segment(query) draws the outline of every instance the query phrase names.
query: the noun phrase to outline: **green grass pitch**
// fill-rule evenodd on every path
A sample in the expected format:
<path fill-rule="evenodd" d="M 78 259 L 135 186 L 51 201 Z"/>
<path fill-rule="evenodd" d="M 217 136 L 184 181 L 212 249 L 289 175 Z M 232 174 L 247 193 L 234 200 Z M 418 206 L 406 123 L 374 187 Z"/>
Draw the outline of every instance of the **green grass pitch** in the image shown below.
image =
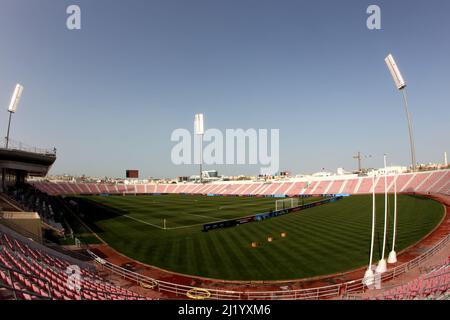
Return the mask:
<path fill-rule="evenodd" d="M 274 218 L 260 222 L 251 223 L 231 228 L 202 232 L 202 224 L 274 210 L 275 198 L 212 197 L 180 195 L 164 195 L 160 196 L 141 196 L 77 197 L 85 222 L 103 239 L 121 253 L 142 262 L 180 273 L 227 280 L 288 280 L 343 272 L 367 265 L 370 242 L 372 196 L 352 196 L 337 202 Z M 443 207 L 435 201 L 415 196 L 400 195 L 398 199 L 398 221 L 397 252 L 420 240 L 436 226 L 444 215 Z M 377 226 L 374 263 L 380 259 L 383 234 L 384 196 L 380 194 L 377 198 Z M 393 196 L 389 197 L 390 208 L 386 255 L 390 252 L 392 238 Z M 256 248 L 251 247 L 251 242 L 260 242 L 260 246 Z M 267 236 L 273 236 L 274 242 L 267 242 Z M 286 239 L 279 236 L 283 232 L 287 233 Z M 165 218 L 167 230 L 162 229 Z M 310 202 L 318 198 L 304 200 Z"/>

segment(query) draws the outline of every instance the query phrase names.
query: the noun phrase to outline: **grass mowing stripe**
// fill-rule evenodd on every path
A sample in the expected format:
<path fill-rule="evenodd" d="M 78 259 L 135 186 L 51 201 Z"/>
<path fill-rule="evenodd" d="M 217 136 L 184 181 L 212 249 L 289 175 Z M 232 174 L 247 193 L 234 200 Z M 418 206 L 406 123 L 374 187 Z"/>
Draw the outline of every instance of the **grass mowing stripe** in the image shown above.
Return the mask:
<path fill-rule="evenodd" d="M 218 222 L 218 217 L 237 218 L 251 213 L 264 212 L 268 208 L 273 210 L 276 199 L 224 197 L 184 196 L 168 196 L 122 197 L 118 196 L 104 197 L 87 197 L 83 211 L 87 224 L 112 246 L 132 258 L 160 267 L 178 272 L 229 280 L 283 280 L 314 276 L 344 271 L 367 264 L 370 241 L 371 211 L 372 202 L 370 196 L 353 196 L 337 202 L 266 220 L 231 228 L 202 232 L 201 227 L 207 218 Z M 442 206 L 436 202 L 418 197 L 401 195 L 398 200 L 399 209 L 396 247 L 398 251 L 416 242 L 434 228 L 444 214 Z M 384 204 L 381 197 L 377 197 L 377 229 L 374 254 L 377 258 L 381 250 L 383 230 Z M 162 226 L 162 219 L 167 219 L 168 230 L 162 230 L 123 216 L 124 215 L 155 225 Z M 387 233 L 387 250 L 392 240 L 392 212 L 391 208 Z M 262 242 L 262 246 L 255 249 L 250 247 L 253 241 Z M 266 238 L 271 234 L 276 240 L 269 244 Z M 287 232 L 287 238 L 281 239 L 280 232 Z M 82 201 L 85 197 L 73 198 Z M 218 210 L 222 206 L 233 206 Z"/>

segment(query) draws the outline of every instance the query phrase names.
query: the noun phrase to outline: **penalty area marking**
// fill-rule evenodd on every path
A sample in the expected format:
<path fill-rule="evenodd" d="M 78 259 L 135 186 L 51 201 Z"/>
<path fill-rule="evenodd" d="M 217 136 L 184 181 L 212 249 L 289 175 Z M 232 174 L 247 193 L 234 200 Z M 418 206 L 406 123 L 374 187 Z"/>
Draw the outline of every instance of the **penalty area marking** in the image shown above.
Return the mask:
<path fill-rule="evenodd" d="M 153 227 L 157 228 L 161 230 L 172 230 L 188 228 L 196 226 L 204 225 L 206 223 L 201 223 L 190 225 L 181 226 L 177 227 L 165 228 L 142 220 L 126 215 L 124 215 L 122 216 L 136 221 Z M 223 221 L 221 220 L 217 221 L 209 222 L 207 223 L 213 223 Z"/>
<path fill-rule="evenodd" d="M 214 218 L 210 216 L 206 216 L 195 214 L 189 213 L 185 213 L 185 214 L 193 216 L 196 216 L 209 219 Z"/>
<path fill-rule="evenodd" d="M 147 225 L 152 226 L 161 230 L 173 230 L 189 228 L 193 227 L 198 226 L 204 225 L 206 223 L 200 223 L 189 225 L 184 225 L 176 227 L 169 227 L 163 226 L 163 227 L 135 218 L 128 215 L 124 215 L 122 216 L 136 221 Z M 215 216 L 206 216 L 190 213 L 182 213 L 189 216 L 196 216 L 208 219 L 218 218 L 222 218 L 221 217 Z M 224 218 L 222 220 L 218 220 L 206 222 L 207 223 L 218 223 L 228 219 Z M 247 216 L 243 216 L 241 217 L 237 217 L 234 219 L 238 219 Z M 225 207 L 233 206 L 234 205 L 229 205 Z"/>
<path fill-rule="evenodd" d="M 181 214 L 184 214 L 190 216 L 195 216 L 203 218 L 209 219 L 209 220 L 214 218 L 218 218 L 222 219 L 221 217 L 206 216 L 197 214 L 191 213 L 182 212 Z M 181 213 L 177 213 L 175 214 L 179 214 Z M 222 218 L 224 219 L 226 218 Z"/>
<path fill-rule="evenodd" d="M 202 226 L 206 224 L 204 223 L 197 223 L 199 224 L 188 225 L 175 227 L 167 228 L 167 230 L 173 230 L 189 228 L 198 226 Z M 218 220 L 220 221 L 207 222 L 210 223 L 215 223 L 215 222 L 217 223 L 222 221 L 224 220 Z"/>

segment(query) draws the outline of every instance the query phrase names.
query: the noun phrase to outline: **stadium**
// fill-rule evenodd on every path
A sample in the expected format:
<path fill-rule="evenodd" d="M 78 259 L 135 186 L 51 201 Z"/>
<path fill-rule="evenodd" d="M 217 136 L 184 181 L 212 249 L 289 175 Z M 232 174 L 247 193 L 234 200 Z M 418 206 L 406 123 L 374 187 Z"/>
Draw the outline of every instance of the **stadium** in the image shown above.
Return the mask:
<path fill-rule="evenodd" d="M 41 149 L 9 138 L 27 90 L 20 84 L 16 86 L 9 104 L 6 141 L 0 148 L 0 300 L 450 300 L 450 166 L 445 158 L 436 165 L 418 165 L 405 90 L 406 84 L 391 54 L 382 57 L 387 65 L 385 72 L 393 76 L 395 89 L 403 94 L 409 125 L 411 160 L 406 166 L 388 166 L 384 155 L 384 166 L 363 169 L 359 152 L 357 170 L 346 171 L 340 167 L 335 175 L 323 170 L 315 174 L 294 175 L 278 170 L 272 174 L 219 175 L 212 164 L 204 171 L 207 160 L 202 147 L 199 158 L 202 160 L 185 170 L 192 176 L 179 176 L 161 173 L 167 164 L 159 162 L 155 146 L 148 165 L 162 178 L 141 178 L 145 167 L 131 170 L 132 165 L 121 158 L 133 158 L 125 152 L 115 157 L 101 156 L 101 150 L 116 148 L 97 136 L 96 127 L 80 126 L 72 141 L 62 142 L 64 147 Z M 101 158 L 99 168 L 112 164 L 126 175 L 119 178 L 55 174 L 55 166 L 85 166 Z M 19 127 L 11 135 L 35 141 L 32 136 L 41 130 L 52 130 L 40 126 Z M 203 141 L 206 130 L 202 113 L 194 113 L 194 134 Z M 314 158 L 314 166 L 319 166 L 323 157 L 315 155 L 315 149 L 300 148 Z M 123 150 L 138 149 L 142 146 L 130 142 L 139 132 L 132 134 Z M 80 138 L 85 130 L 92 139 L 93 150 Z M 350 139 L 336 139 L 350 148 L 359 149 Z M 440 148 L 448 146 L 448 135 L 435 144 Z M 305 140 L 321 139 L 321 128 Z M 58 132 L 40 144 L 51 145 Z M 383 142 L 396 152 L 395 140 Z M 169 121 L 158 119 L 169 130 L 173 128 Z M 308 119 L 320 128 L 321 119 Z M 404 133 L 403 123 L 394 126 Z M 292 146 L 292 139 L 280 141 Z M 75 153 L 79 162 L 70 162 Z M 187 127 L 191 127 L 191 119 L 186 119 Z M 335 130 L 342 130 L 336 120 Z M 62 115 L 69 122 L 69 113 Z"/>
<path fill-rule="evenodd" d="M 30 299 L 174 299 L 318 299 L 347 298 L 406 299 L 444 296 L 448 290 L 448 247 L 450 170 L 437 170 L 390 176 L 341 178 L 337 179 L 323 178 L 307 181 L 293 179 L 280 182 L 232 182 L 168 184 L 142 184 L 70 183 L 37 181 L 9 186 L 2 195 L 3 216 L 2 221 L 2 286 L 17 298 Z M 371 193 L 375 191 L 377 210 L 383 213 L 384 187 L 385 179 L 388 186 L 389 221 L 393 220 L 394 184 L 397 188 L 399 212 L 397 243 L 398 260 L 381 277 L 381 281 L 396 284 L 379 290 L 366 290 L 363 280 L 370 243 Z M 43 246 L 42 232 L 36 233 L 36 222 L 23 222 L 21 214 L 31 209 L 39 214 L 36 218 L 48 232 L 70 234 L 77 242 L 69 254 L 66 249 Z M 63 287 L 68 278 L 64 269 L 75 263 L 82 266 L 83 281 L 79 295 Z M 384 220 L 377 221 L 374 253 L 380 255 Z M 413 274 L 415 279 L 399 284 L 397 280 Z M 23 166 L 30 165 L 22 154 L 18 159 Z M 393 223 L 389 222 L 387 236 L 392 237 Z M 26 153 L 14 148 L 2 152 Z M 388 241 L 388 250 L 392 250 L 392 242 Z M 113 286 L 108 281 L 120 284 Z"/>

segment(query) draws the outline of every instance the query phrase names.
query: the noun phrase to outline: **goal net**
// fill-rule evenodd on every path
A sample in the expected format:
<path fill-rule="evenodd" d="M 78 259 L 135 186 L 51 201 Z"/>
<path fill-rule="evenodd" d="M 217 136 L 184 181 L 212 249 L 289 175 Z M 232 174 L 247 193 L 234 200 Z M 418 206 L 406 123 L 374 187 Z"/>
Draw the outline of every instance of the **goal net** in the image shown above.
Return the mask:
<path fill-rule="evenodd" d="M 275 203 L 275 210 L 277 211 L 291 208 L 299 206 L 298 205 L 298 198 L 288 198 L 286 199 L 276 200 Z"/>

